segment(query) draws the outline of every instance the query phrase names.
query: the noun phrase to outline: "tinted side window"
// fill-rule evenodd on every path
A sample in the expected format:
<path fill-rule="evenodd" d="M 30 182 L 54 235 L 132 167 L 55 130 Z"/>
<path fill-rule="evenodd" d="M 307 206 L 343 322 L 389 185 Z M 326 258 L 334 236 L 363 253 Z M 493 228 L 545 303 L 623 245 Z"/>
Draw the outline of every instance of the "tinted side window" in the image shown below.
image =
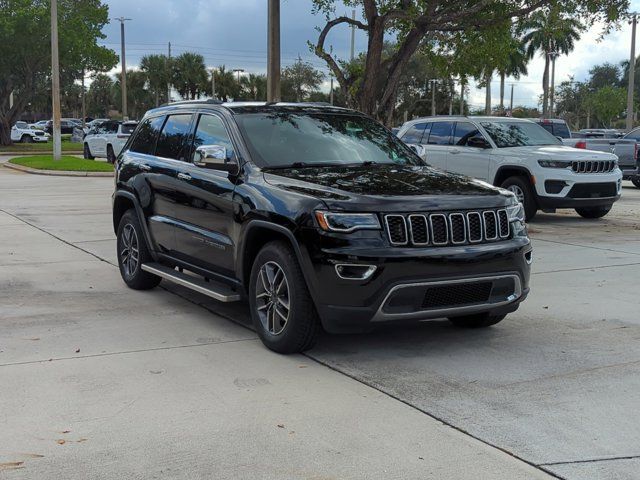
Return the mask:
<path fill-rule="evenodd" d="M 113 134 L 117 133 L 118 128 L 118 124 L 114 122 L 110 122 L 105 124 L 105 133 L 108 134 Z"/>
<path fill-rule="evenodd" d="M 429 134 L 429 128 L 430 124 L 424 123 L 414 124 L 403 136 L 402 139 L 405 143 L 410 144 L 418 144 L 422 143 L 423 137 L 426 131 L 427 138 Z"/>
<path fill-rule="evenodd" d="M 636 140 L 640 140 L 640 129 L 636 129 L 627 134 L 624 138 L 627 139 Z"/>
<path fill-rule="evenodd" d="M 153 155 L 157 138 L 165 117 L 162 116 L 148 119 L 141 124 L 130 146 L 130 151 L 140 153 Z"/>
<path fill-rule="evenodd" d="M 433 145 L 449 145 L 450 143 L 452 132 L 453 122 L 434 122 L 432 126 L 429 138 L 428 144 Z"/>
<path fill-rule="evenodd" d="M 566 124 L 562 123 L 557 123 L 555 124 L 554 125 L 554 135 L 558 136 L 562 138 L 570 138 L 570 132 Z"/>
<path fill-rule="evenodd" d="M 189 135 L 192 115 L 190 114 L 169 115 L 158 139 L 155 155 L 160 157 L 178 160 L 186 160 L 187 139 Z"/>
<path fill-rule="evenodd" d="M 553 133 L 553 125 L 549 123 L 539 123 L 540 127 L 541 126 L 550 133 L 554 134 Z"/>
<path fill-rule="evenodd" d="M 479 138 L 483 138 L 477 127 L 473 124 L 469 122 L 458 122 L 455 127 L 455 131 L 453 143 L 454 145 L 463 146 L 467 146 L 469 139 L 477 137 Z"/>
<path fill-rule="evenodd" d="M 194 154 L 197 147 L 205 145 L 220 145 L 225 147 L 227 151 L 227 158 L 232 159 L 234 151 L 233 145 L 226 129 L 221 119 L 216 116 L 204 114 L 200 116 L 194 139 Z"/>

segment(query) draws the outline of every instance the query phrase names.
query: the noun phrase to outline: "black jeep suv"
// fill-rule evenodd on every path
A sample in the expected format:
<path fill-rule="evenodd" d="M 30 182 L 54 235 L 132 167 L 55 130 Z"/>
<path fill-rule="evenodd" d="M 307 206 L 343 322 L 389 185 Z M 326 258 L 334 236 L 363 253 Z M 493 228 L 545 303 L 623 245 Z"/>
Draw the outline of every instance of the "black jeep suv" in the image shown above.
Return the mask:
<path fill-rule="evenodd" d="M 131 289 L 153 289 L 163 277 L 224 302 L 248 298 L 255 329 L 267 347 L 281 353 L 310 349 L 321 326 L 329 332 L 361 331 L 386 322 L 447 318 L 462 327 L 486 327 L 500 321 L 527 297 L 532 250 L 524 222 L 523 208 L 511 193 L 468 178 L 432 169 L 382 125 L 356 111 L 312 104 L 226 103 L 200 101 L 171 104 L 148 112 L 116 161 L 116 185 L 113 201 L 113 224 L 117 234 L 117 251 L 122 278 Z"/>

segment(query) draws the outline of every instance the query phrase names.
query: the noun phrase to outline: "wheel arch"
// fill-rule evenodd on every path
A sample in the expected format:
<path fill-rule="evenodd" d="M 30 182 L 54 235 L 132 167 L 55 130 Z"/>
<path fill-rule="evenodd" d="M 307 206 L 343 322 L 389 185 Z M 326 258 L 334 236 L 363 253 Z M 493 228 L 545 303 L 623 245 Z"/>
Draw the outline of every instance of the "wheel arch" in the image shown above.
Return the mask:
<path fill-rule="evenodd" d="M 532 186 L 535 186 L 534 178 L 530 171 L 526 168 L 522 166 L 514 166 L 508 165 L 506 166 L 501 166 L 497 171 L 494 178 L 493 186 L 499 186 L 508 178 L 514 176 L 518 176 L 525 177 Z"/>
<path fill-rule="evenodd" d="M 138 217 L 139 222 L 143 230 L 144 235 L 144 239 L 151 254 L 155 258 L 155 253 L 153 249 L 150 235 L 144 213 L 136 197 L 133 193 L 125 191 L 116 191 L 113 200 L 113 210 L 112 215 L 114 232 L 117 236 L 118 227 L 123 216 L 129 209 L 134 209 Z"/>

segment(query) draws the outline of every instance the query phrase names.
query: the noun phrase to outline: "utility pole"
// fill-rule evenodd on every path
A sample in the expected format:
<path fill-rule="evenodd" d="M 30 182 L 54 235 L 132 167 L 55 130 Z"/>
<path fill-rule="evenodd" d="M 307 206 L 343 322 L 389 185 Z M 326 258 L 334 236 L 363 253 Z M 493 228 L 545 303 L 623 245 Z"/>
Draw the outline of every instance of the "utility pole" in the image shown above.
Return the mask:
<path fill-rule="evenodd" d="M 51 0 L 51 42 L 52 64 L 52 102 L 53 124 L 52 128 L 53 140 L 53 157 L 56 161 L 60 160 L 62 155 L 61 136 L 61 118 L 60 95 L 60 82 L 59 61 L 58 38 L 58 23 L 57 0 Z"/>
<path fill-rule="evenodd" d="M 355 38 L 356 26 L 352 24 L 351 27 L 351 37 L 350 58 L 352 62 L 355 58 Z M 354 20 L 355 22 L 356 16 L 356 11 L 354 8 L 352 11 L 352 20 Z"/>
<path fill-rule="evenodd" d="M 168 58 L 167 67 L 168 71 L 167 80 L 168 80 L 167 85 L 167 103 L 171 103 L 171 72 L 172 68 L 171 63 L 172 55 L 171 46 L 171 42 L 168 42 Z"/>
<path fill-rule="evenodd" d="M 212 73 L 212 99 L 216 100 L 216 94 L 215 75 L 215 68 L 212 68 L 211 75 Z"/>
<path fill-rule="evenodd" d="M 82 127 L 84 128 L 86 125 L 86 113 L 85 92 L 85 70 L 83 66 L 82 73 L 82 89 L 81 93 L 82 115 Z"/>
<path fill-rule="evenodd" d="M 514 90 L 514 85 L 512 82 L 511 86 L 510 105 L 510 113 L 512 116 L 513 112 L 513 108 Z"/>
<path fill-rule="evenodd" d="M 436 115 L 436 111 L 435 92 L 435 88 L 437 80 L 435 79 L 431 79 L 432 88 L 432 92 L 431 111 L 431 116 L 435 116 Z"/>
<path fill-rule="evenodd" d="M 556 59 L 559 54 L 555 51 L 549 53 L 552 63 L 551 85 L 549 99 L 549 116 L 552 117 L 554 116 L 554 105 L 555 83 L 555 67 Z"/>
<path fill-rule="evenodd" d="M 114 19 L 121 22 L 121 64 L 122 68 L 121 79 L 122 110 L 123 120 L 128 120 L 127 103 L 127 95 L 126 72 L 126 65 L 125 42 L 125 21 L 129 21 L 132 19 L 123 17 Z"/>
<path fill-rule="evenodd" d="M 460 103 L 460 115 L 464 115 L 464 99 L 465 87 L 465 83 L 464 79 L 461 79 L 461 84 Z"/>
<path fill-rule="evenodd" d="M 634 94 L 635 72 L 635 43 L 636 37 L 637 15 L 634 11 L 632 19 L 632 30 L 631 49 L 629 67 L 628 81 L 627 104 L 626 129 L 629 131 L 633 128 L 634 114 L 635 109 L 634 106 Z"/>
<path fill-rule="evenodd" d="M 280 0 L 268 0 L 268 29 L 267 80 L 267 102 L 279 102 L 281 99 L 281 60 L 280 37 Z"/>

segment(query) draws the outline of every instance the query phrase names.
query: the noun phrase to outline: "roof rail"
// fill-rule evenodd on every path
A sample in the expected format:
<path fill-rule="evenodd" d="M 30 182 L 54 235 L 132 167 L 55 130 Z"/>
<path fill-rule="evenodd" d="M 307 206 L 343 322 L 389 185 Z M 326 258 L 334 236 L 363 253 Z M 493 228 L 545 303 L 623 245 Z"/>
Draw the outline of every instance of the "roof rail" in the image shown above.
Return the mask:
<path fill-rule="evenodd" d="M 180 105 L 205 104 L 220 105 L 224 103 L 223 101 L 212 99 L 208 99 L 202 100 L 199 99 L 195 100 L 185 100 L 176 102 L 166 103 L 162 105 L 162 107 Z"/>

